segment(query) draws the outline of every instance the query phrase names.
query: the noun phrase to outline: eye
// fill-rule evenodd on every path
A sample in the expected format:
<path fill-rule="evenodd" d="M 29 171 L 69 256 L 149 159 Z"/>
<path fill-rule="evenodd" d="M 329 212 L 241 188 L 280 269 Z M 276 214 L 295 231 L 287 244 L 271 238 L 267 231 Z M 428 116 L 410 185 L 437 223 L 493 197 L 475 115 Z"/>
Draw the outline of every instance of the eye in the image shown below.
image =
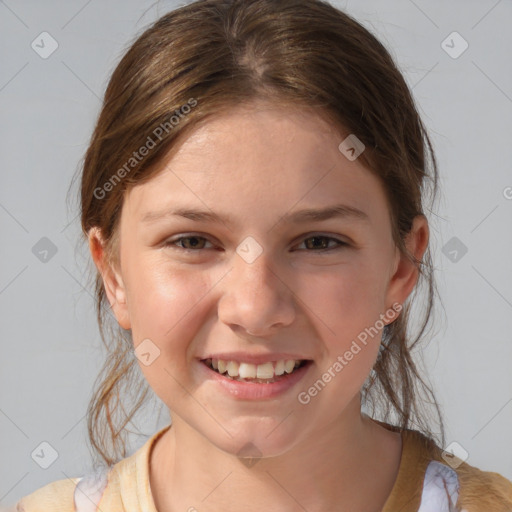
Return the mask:
<path fill-rule="evenodd" d="M 208 240 L 204 237 L 196 235 L 188 235 L 190 236 L 181 237 L 171 240 L 166 241 L 164 245 L 167 247 L 177 247 L 185 250 L 189 250 L 193 251 L 195 250 L 204 249 L 204 244 L 205 242 L 209 243 Z"/>
<path fill-rule="evenodd" d="M 340 248 L 344 246 L 348 246 L 349 244 L 345 242 L 335 238 L 328 236 L 318 234 L 304 239 L 304 242 L 303 242 L 308 249 L 314 249 L 313 252 L 317 252 L 328 251 L 334 249 Z M 336 245 L 333 247 L 328 247 L 333 241 Z M 312 252 L 311 250 L 307 252 Z"/>

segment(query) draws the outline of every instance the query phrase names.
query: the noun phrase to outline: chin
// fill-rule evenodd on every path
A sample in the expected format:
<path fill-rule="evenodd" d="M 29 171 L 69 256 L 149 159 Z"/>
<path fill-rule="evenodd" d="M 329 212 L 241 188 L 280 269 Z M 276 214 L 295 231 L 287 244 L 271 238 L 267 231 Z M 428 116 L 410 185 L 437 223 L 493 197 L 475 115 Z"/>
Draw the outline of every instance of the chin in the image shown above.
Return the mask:
<path fill-rule="evenodd" d="M 285 427 L 282 418 L 263 418 L 259 417 L 239 422 L 235 426 L 225 422 L 221 434 L 217 427 L 214 432 L 201 432 L 209 442 L 228 454 L 242 458 L 253 459 L 275 457 L 279 456 L 292 450 L 299 440 L 299 433 Z"/>

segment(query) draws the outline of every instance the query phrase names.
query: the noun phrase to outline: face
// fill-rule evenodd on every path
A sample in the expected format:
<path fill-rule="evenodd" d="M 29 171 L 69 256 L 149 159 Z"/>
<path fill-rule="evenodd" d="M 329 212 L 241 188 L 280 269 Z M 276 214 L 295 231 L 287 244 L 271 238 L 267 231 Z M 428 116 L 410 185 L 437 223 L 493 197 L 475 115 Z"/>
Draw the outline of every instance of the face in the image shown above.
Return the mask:
<path fill-rule="evenodd" d="M 121 326 L 131 330 L 140 366 L 151 387 L 181 423 L 227 453 L 238 453 L 249 444 L 264 456 L 281 454 L 340 422 L 354 401 L 376 360 L 383 326 L 398 317 L 391 305 L 402 304 L 416 283 L 417 271 L 399 252 L 392 240 L 388 205 L 381 181 L 357 160 L 351 161 L 337 148 L 347 136 L 312 112 L 286 110 L 260 102 L 215 116 L 193 132 L 167 162 L 162 172 L 126 193 L 120 221 L 120 266 L 114 269 L 102 267 L 96 235 L 91 234 L 91 249 L 104 279 L 109 300 Z M 427 244 L 427 226 L 417 218 L 409 246 L 420 258 Z M 267 377 L 282 372 L 283 361 L 301 361 L 296 370 L 294 362 L 273 383 L 231 380 L 228 373 Z M 229 362 L 225 376 L 208 367 L 209 362 L 223 369 L 218 360 Z"/>

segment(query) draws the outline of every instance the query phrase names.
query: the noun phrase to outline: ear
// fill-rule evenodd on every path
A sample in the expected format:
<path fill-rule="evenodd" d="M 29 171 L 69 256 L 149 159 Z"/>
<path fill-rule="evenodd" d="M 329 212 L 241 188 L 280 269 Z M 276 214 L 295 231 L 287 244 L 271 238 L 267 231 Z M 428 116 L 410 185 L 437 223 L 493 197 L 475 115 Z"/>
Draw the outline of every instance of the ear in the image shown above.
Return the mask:
<path fill-rule="evenodd" d="M 419 278 L 419 264 L 411 261 L 396 248 L 397 253 L 394 268 L 388 286 L 386 298 L 386 304 L 390 309 L 394 303 L 398 303 L 402 305 L 413 290 Z M 421 261 L 428 246 L 429 236 L 429 232 L 428 221 L 424 215 L 419 215 L 414 218 L 411 229 L 405 240 L 405 244 L 409 252 L 414 256 L 416 260 Z"/>
<path fill-rule="evenodd" d="M 120 273 L 113 264 L 109 263 L 105 249 L 105 245 L 99 228 L 93 227 L 88 231 L 89 246 L 90 252 L 96 266 L 102 277 L 107 298 L 110 304 L 116 318 L 121 327 L 130 330 L 131 326 L 127 304 L 125 287 Z"/>

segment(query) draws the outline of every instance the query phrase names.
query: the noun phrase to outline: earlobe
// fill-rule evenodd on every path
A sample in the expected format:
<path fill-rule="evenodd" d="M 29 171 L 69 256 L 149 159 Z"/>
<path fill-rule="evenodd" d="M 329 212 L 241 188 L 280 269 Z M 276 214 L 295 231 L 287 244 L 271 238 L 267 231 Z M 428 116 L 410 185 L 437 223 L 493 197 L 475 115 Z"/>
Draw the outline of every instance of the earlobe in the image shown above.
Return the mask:
<path fill-rule="evenodd" d="M 102 278 L 107 298 L 115 315 L 118 322 L 123 329 L 131 329 L 131 324 L 129 318 L 126 296 L 126 292 L 122 277 L 119 271 L 108 260 L 103 239 L 99 228 L 93 226 L 88 233 L 89 247 L 93 260 Z"/>
<path fill-rule="evenodd" d="M 412 261 L 406 255 L 401 253 L 397 250 L 397 260 L 394 265 L 394 272 L 389 282 L 386 303 L 390 308 L 393 303 L 403 304 L 414 288 L 417 283 L 419 276 L 419 265 L 428 246 L 429 234 L 428 221 L 424 215 L 418 215 L 414 219 L 411 229 L 405 240 L 405 244 L 409 252 L 416 261 Z"/>

